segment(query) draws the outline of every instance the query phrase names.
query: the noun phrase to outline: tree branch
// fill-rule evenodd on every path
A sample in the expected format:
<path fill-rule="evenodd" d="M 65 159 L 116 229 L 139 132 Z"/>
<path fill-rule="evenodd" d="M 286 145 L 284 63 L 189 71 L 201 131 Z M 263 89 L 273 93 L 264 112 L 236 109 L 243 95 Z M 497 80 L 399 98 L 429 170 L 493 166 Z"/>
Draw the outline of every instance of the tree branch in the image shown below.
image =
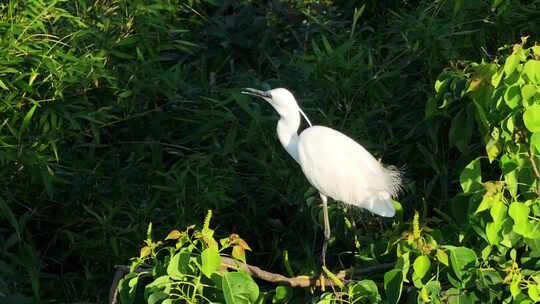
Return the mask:
<path fill-rule="evenodd" d="M 231 258 L 222 256 L 221 271 L 224 272 L 228 271 L 229 269 L 240 270 L 247 272 L 252 276 L 267 282 L 287 285 L 291 287 L 301 287 L 301 288 L 321 286 L 320 275 L 311 276 L 305 276 L 287 277 L 283 275 L 266 271 L 256 266 L 241 262 Z M 373 272 L 386 270 L 392 268 L 394 264 L 392 263 L 386 263 L 358 269 L 350 268 L 339 271 L 335 276 L 338 278 L 345 281 L 352 278 L 352 277 Z M 110 304 L 117 304 L 118 284 L 121 278 L 130 271 L 130 267 L 125 265 L 115 265 L 116 270 L 110 290 Z M 332 280 L 328 279 L 323 281 L 325 287 L 330 287 L 333 285 Z M 145 269 L 137 269 L 137 272 L 145 271 Z"/>

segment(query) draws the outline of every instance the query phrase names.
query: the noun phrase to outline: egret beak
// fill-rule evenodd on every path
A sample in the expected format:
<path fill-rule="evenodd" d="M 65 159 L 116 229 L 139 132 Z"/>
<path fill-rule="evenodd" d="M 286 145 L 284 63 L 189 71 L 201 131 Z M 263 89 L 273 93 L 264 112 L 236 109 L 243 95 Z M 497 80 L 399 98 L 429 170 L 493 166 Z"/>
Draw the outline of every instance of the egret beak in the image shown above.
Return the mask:
<path fill-rule="evenodd" d="M 249 95 L 262 98 L 266 100 L 268 99 L 272 99 L 272 98 L 271 94 L 267 91 L 263 91 L 251 88 L 245 88 L 240 92 L 243 94 Z"/>

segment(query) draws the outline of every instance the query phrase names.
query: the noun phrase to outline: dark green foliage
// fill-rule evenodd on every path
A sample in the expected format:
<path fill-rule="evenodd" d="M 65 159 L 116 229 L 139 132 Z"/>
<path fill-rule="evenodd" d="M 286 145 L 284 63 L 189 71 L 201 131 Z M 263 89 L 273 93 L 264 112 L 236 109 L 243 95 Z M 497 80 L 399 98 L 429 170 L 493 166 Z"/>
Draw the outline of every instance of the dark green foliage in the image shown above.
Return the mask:
<path fill-rule="evenodd" d="M 514 267 L 512 261 L 531 255 L 530 260 L 519 260 L 527 270 L 538 266 L 539 243 L 525 235 L 531 233 L 523 222 L 524 207 L 507 200 L 495 217 L 474 215 L 486 182 L 515 173 L 520 186 L 508 193 L 521 197 L 517 204 L 536 199 L 531 166 L 520 164 L 521 159 L 503 159 L 503 127 L 495 137 L 491 131 L 514 111 L 524 120 L 527 151 L 539 152 L 533 132 L 538 123 L 535 109 L 524 115 L 517 96 L 531 98 L 527 88 L 506 86 L 515 82 L 508 76 L 502 96 L 506 106 L 500 111 L 491 110 L 486 126 L 473 102 L 461 102 L 477 93 L 467 92 L 474 75 L 491 75 L 502 68 L 511 50 L 498 48 L 518 42 L 521 36 L 529 35 L 529 41 L 539 41 L 540 6 L 536 1 L 484 0 L 474 1 L 308 1 L 114 0 L 108 1 L 10 0 L 0 3 L 0 298 L 20 303 L 42 300 L 50 302 L 105 302 L 115 264 L 124 264 L 141 246 L 139 241 L 151 221 L 160 236 L 172 227 L 182 228 L 200 220 L 209 208 L 214 211 L 217 235 L 241 234 L 252 247 L 248 262 L 280 273 L 311 274 L 318 271 L 316 250 L 321 239 L 318 197 L 275 138 L 275 115 L 269 107 L 238 94 L 241 87 L 286 87 L 292 90 L 313 122 L 334 127 L 356 139 L 386 163 L 406 167 L 407 184 L 396 221 L 384 221 L 332 204 L 330 209 L 333 237 L 329 252 L 331 269 L 355 265 L 360 268 L 385 262 L 397 263 L 391 272 L 370 274 L 367 279 L 347 285 L 346 299 L 369 303 L 390 299 L 454 302 L 505 298 L 519 286 L 522 294 L 534 299 L 534 274 L 525 274 L 509 287 L 499 268 L 492 272 L 484 269 L 496 262 L 483 259 L 485 243 L 491 240 L 502 267 Z M 497 245 L 502 232 L 516 232 L 514 259 Z M 278 300 L 291 297 L 302 304 L 314 296 L 297 290 L 275 293 Z M 403 286 L 403 294 L 385 291 L 384 286 Z M 488 224 L 496 232 L 494 238 L 486 236 Z M 320 299 L 332 301 L 335 295 L 327 292 Z M 473 283 L 480 292 L 467 294 Z M 487 155 L 500 166 L 489 163 L 482 155 Z M 271 286 L 260 285 L 261 290 L 273 290 Z M 527 204 L 531 215 L 538 210 Z M 415 209 L 421 213 L 412 221 Z M 438 280 L 431 279 L 441 269 Z"/>

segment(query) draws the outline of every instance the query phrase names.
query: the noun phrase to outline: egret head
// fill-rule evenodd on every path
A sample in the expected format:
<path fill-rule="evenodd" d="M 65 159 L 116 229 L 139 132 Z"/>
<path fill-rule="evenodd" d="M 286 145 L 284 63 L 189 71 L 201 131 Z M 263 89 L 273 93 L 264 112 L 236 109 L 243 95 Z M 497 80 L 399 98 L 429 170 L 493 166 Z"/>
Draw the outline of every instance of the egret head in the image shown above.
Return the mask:
<path fill-rule="evenodd" d="M 244 94 L 255 96 L 263 99 L 271 104 L 279 114 L 286 112 L 286 110 L 293 109 L 297 111 L 298 105 L 294 97 L 291 92 L 286 89 L 282 88 L 278 88 L 266 91 L 262 91 L 250 88 L 246 88 L 241 92 Z"/>
<path fill-rule="evenodd" d="M 246 88 L 240 93 L 258 97 L 263 99 L 272 105 L 275 110 L 283 117 L 290 115 L 290 113 L 296 113 L 300 112 L 308 122 L 310 126 L 312 124 L 307 117 L 300 108 L 295 99 L 292 93 L 286 89 L 282 88 L 278 88 L 266 91 L 263 91 L 250 88 Z"/>

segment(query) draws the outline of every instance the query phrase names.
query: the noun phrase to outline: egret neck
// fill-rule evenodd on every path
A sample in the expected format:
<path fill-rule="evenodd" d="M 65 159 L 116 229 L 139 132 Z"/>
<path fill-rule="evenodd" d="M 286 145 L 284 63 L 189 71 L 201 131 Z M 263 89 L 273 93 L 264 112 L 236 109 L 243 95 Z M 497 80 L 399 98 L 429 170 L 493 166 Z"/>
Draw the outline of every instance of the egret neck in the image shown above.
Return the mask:
<path fill-rule="evenodd" d="M 300 113 L 298 110 L 291 108 L 285 109 L 280 109 L 279 113 L 281 117 L 277 124 L 277 132 L 279 140 L 288 153 L 294 158 L 297 163 L 299 163 L 298 144 L 299 137 L 297 133 L 301 122 Z"/>

